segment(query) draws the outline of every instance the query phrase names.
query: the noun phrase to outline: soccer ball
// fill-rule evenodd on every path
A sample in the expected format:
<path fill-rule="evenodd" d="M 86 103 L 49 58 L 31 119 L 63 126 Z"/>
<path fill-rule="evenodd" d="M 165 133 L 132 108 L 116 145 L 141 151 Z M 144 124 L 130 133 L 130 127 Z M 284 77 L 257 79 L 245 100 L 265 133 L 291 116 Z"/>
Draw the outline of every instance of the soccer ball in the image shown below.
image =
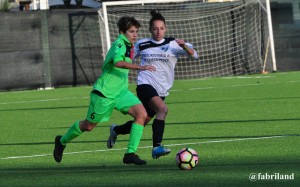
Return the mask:
<path fill-rule="evenodd" d="M 179 168 L 183 170 L 190 170 L 194 168 L 198 163 L 198 155 L 196 151 L 190 148 L 184 148 L 180 150 L 179 150 L 176 155 L 176 163 Z"/>

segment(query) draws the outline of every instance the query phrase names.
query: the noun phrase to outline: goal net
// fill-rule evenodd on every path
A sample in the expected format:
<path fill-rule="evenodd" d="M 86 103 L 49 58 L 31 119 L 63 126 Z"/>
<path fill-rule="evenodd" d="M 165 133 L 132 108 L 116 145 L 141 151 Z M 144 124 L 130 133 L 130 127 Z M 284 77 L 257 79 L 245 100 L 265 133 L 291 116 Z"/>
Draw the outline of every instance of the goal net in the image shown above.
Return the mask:
<path fill-rule="evenodd" d="M 134 17 L 139 20 L 142 26 L 139 31 L 138 38 L 147 38 L 151 37 L 149 30 L 150 11 L 153 9 L 159 9 L 161 14 L 166 18 L 167 32 L 165 37 L 173 37 L 183 39 L 187 42 L 192 43 L 199 56 L 197 60 L 186 57 L 180 57 L 175 69 L 175 79 L 194 79 L 210 77 L 228 76 L 261 73 L 266 65 L 272 67 L 267 48 L 269 39 L 269 30 L 267 20 L 267 12 L 265 0 L 248 0 L 221 2 L 206 2 L 190 0 L 142 0 L 138 1 L 133 1 L 105 2 L 99 12 L 99 18 L 100 32 L 104 57 L 113 41 L 117 38 L 118 34 L 117 22 L 119 18 L 126 15 Z M 131 71 L 130 77 L 130 81 L 134 81 L 136 76 L 136 71 Z M 138 59 L 133 63 L 140 63 Z"/>

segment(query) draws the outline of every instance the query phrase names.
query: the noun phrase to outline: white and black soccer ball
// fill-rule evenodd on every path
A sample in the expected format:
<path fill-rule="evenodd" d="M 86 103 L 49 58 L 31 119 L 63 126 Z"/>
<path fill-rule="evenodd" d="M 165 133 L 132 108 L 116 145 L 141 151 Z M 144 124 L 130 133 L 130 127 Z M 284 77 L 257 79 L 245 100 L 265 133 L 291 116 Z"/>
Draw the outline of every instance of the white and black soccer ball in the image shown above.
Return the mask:
<path fill-rule="evenodd" d="M 176 163 L 179 168 L 183 170 L 190 170 L 194 168 L 195 168 L 198 163 L 198 159 L 199 159 L 197 152 L 193 149 L 189 148 L 183 148 L 177 152 L 176 157 Z"/>

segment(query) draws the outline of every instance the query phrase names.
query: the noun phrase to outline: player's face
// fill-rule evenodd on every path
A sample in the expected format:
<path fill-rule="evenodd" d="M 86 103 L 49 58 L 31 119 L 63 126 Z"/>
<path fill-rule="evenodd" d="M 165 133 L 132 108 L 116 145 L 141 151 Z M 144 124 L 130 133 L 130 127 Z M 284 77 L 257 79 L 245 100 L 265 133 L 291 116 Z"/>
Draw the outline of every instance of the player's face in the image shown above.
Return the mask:
<path fill-rule="evenodd" d="M 129 42 L 134 43 L 136 42 L 138 34 L 138 28 L 134 26 L 132 26 L 125 32 L 127 33 L 123 33 L 129 41 Z"/>
<path fill-rule="evenodd" d="M 155 20 L 157 21 L 154 21 L 151 28 L 150 29 L 150 33 L 152 34 L 152 38 L 157 41 L 159 41 L 164 38 L 166 31 L 167 31 L 166 26 L 163 21 L 159 20 Z"/>

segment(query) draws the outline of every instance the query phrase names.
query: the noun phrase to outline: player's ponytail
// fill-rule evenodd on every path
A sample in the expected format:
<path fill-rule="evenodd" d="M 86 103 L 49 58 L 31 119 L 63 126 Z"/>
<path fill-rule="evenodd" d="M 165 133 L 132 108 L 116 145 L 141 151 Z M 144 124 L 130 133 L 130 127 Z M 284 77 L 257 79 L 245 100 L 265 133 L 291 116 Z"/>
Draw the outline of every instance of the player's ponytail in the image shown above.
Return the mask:
<path fill-rule="evenodd" d="M 166 24 L 165 19 L 161 14 L 158 9 L 154 9 L 153 11 L 152 9 L 150 13 L 152 17 L 150 20 L 149 24 L 149 28 L 151 28 L 153 24 L 154 21 L 159 20 L 164 22 L 164 24 Z"/>

